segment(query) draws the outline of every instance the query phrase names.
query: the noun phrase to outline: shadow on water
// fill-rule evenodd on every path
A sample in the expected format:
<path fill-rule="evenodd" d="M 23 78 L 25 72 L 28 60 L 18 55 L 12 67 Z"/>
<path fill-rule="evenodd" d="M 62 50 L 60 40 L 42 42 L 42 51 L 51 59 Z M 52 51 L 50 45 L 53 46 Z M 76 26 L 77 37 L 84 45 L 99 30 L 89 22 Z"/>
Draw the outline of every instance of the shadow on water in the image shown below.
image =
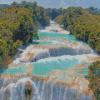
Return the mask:
<path fill-rule="evenodd" d="M 8 69 L 9 68 L 4 68 L 0 70 L 0 74 L 2 74 L 4 71 Z"/>
<path fill-rule="evenodd" d="M 41 30 L 44 30 L 47 26 L 51 26 L 49 25 L 45 26 L 39 26 L 37 27 Z"/>
<path fill-rule="evenodd" d="M 94 49 L 92 49 L 96 54 L 97 55 L 99 56 L 100 54 Z"/>

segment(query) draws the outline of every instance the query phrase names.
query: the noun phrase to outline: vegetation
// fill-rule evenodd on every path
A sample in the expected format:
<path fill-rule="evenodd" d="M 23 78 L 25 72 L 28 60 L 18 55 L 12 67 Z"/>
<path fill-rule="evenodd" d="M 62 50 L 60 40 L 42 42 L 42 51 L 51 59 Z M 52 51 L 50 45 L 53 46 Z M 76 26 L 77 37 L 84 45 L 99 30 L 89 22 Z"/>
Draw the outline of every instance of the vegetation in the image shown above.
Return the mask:
<path fill-rule="evenodd" d="M 0 70 L 3 66 L 2 65 L 5 61 L 7 59 L 13 55 L 17 52 L 17 48 L 25 44 L 29 44 L 27 43 L 32 42 L 32 37 L 34 36 L 33 34 L 38 28 L 38 26 L 48 25 L 49 23 L 49 17 L 46 15 L 45 10 L 43 7 L 39 6 L 38 7 L 36 2 L 30 3 L 31 2 L 22 1 L 21 4 L 19 4 L 15 2 L 12 3 L 12 4 L 5 8 L 1 8 L 0 11 L 1 15 L 0 13 Z M 35 32 L 35 38 L 37 34 Z"/>
<path fill-rule="evenodd" d="M 62 15 L 56 18 L 56 22 L 60 23 L 59 24 L 63 25 L 65 29 L 69 30 L 70 32 L 76 36 L 76 38 L 89 43 L 89 45 L 93 48 L 95 48 L 100 54 L 100 16 L 96 15 L 93 15 L 86 12 L 83 8 L 79 7 L 69 7 L 68 9 L 64 9 Z"/>
<path fill-rule="evenodd" d="M 97 100 L 100 100 L 100 61 L 96 61 L 98 62 L 94 62 L 93 65 L 89 66 L 89 71 L 88 78 L 90 81 L 89 87 L 92 89 Z"/>
<path fill-rule="evenodd" d="M 6 61 L 10 61 L 11 63 L 11 59 L 9 58 L 17 52 L 17 48 L 32 41 L 32 37 L 38 37 L 37 33 L 34 31 L 38 29 L 38 26 L 44 26 L 49 24 L 49 19 L 50 17 L 53 21 L 56 17 L 56 22 L 57 22 L 65 27 L 64 28 L 68 30 L 73 34 L 77 37 L 75 38 L 88 42 L 92 48 L 95 48 L 100 54 L 100 12 L 98 12 L 96 8 L 92 7 L 84 9 L 80 7 L 70 7 L 67 9 L 54 9 L 49 8 L 45 10 L 43 7 L 39 6 L 38 7 L 36 2 L 30 3 L 31 2 L 22 1 L 21 4 L 14 2 L 10 5 L 0 5 L 0 29 L 0 69 L 2 68 Z M 89 71 L 88 78 L 90 81 L 90 88 L 94 91 L 95 97 L 96 95 L 97 100 L 100 100 L 100 61 L 96 61 L 98 62 L 93 63 L 93 65 L 89 66 Z"/>
<path fill-rule="evenodd" d="M 90 14 L 96 15 L 100 15 L 100 13 L 96 7 L 95 9 L 92 5 L 91 7 L 85 9 L 85 11 L 86 11 Z"/>
<path fill-rule="evenodd" d="M 0 4 L 0 8 L 7 7 L 8 7 L 8 4 Z"/>
<path fill-rule="evenodd" d="M 62 8 L 58 9 L 54 8 L 53 9 L 49 8 L 45 10 L 47 11 L 46 12 L 47 16 L 50 16 L 50 19 L 53 20 L 57 17 L 62 14 L 63 9 Z"/>

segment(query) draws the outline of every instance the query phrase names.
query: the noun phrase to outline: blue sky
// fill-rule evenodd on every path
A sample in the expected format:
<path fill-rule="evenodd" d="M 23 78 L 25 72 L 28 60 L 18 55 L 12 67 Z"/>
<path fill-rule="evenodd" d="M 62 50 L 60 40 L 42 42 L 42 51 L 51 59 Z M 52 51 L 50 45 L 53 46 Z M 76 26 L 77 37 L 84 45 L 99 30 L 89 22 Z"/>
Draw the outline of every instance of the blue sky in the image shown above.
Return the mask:
<path fill-rule="evenodd" d="M 67 8 L 69 6 L 77 6 L 75 7 L 79 6 L 83 6 L 81 7 L 86 8 L 92 6 L 99 8 L 100 8 L 100 0 L 26 0 L 24 1 L 34 2 L 34 1 L 38 2 L 38 5 L 41 5 L 45 7 L 46 8 L 50 7 L 53 8 L 61 8 L 59 7 Z M 19 3 L 24 0 L 0 0 L 0 4 L 10 4 L 14 1 L 18 2 Z"/>

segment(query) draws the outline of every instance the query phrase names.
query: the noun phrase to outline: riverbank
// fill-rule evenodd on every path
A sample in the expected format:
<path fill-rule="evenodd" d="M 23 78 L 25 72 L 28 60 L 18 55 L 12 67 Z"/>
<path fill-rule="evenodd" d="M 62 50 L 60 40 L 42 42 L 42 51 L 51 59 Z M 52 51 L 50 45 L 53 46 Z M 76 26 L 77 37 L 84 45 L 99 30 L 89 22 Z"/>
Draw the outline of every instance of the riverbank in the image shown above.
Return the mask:
<path fill-rule="evenodd" d="M 6 66 L 10 64 L 15 60 L 10 57 L 8 57 L 4 60 L 6 61 L 3 61 L 2 65 L 2 69 L 8 67 Z"/>

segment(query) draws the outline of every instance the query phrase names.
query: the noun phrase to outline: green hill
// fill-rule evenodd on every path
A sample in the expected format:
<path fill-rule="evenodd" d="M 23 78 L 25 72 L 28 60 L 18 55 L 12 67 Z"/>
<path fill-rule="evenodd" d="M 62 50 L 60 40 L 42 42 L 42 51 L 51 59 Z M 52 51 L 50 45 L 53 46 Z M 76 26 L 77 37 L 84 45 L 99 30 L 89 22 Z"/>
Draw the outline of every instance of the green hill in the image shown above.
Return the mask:
<path fill-rule="evenodd" d="M 55 21 L 64 26 L 64 28 L 70 31 L 72 35 L 73 33 L 76 37 L 76 38 L 89 43 L 90 46 L 95 49 L 100 53 L 100 16 L 96 15 L 89 14 L 89 13 L 82 8 L 80 7 L 69 7 L 68 9 L 64 9 L 63 11 L 64 13 L 58 17 L 57 17 Z"/>

